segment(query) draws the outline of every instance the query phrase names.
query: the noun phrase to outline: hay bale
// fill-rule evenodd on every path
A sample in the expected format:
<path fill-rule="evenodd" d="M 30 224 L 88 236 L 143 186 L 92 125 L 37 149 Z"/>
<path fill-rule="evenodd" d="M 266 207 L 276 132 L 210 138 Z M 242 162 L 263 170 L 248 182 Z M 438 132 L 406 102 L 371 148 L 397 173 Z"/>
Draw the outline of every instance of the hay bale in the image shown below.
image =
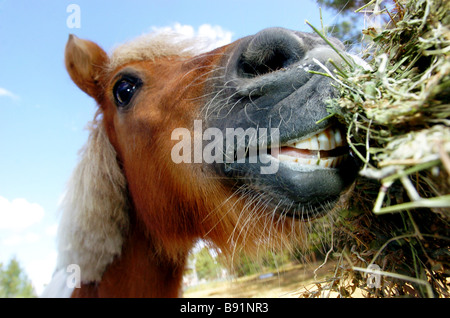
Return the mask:
<path fill-rule="evenodd" d="M 320 289 L 336 290 L 340 297 L 350 297 L 359 289 L 365 297 L 450 297 L 450 226 L 450 25 L 450 2 L 446 0 L 395 0 L 395 8 L 380 10 L 371 14 L 389 16 L 389 21 L 383 30 L 372 27 L 363 30 L 368 42 L 361 55 L 368 65 L 363 66 L 352 63 L 348 56 L 348 65 L 338 66 L 333 72 L 324 67 L 323 75 L 331 77 L 340 93 L 339 97 L 329 101 L 328 108 L 330 116 L 335 116 L 349 127 L 347 139 L 353 155 L 361 160 L 361 170 L 347 209 L 340 214 L 335 227 L 333 251 L 338 263 L 330 280 L 320 283 Z M 365 9 L 382 7 L 382 0 L 372 0 Z M 317 294 L 301 294 L 306 298 Z"/>

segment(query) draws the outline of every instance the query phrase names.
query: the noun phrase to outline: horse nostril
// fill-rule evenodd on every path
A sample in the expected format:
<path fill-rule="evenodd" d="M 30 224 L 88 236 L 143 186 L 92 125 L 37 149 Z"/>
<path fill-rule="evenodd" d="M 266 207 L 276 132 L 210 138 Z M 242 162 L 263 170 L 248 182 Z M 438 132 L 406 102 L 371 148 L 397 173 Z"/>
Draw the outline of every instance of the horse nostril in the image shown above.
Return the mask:
<path fill-rule="evenodd" d="M 261 56 L 243 56 L 241 63 L 242 71 L 241 75 L 244 77 L 253 77 L 262 75 L 282 69 L 289 65 L 290 56 L 281 50 L 275 48 L 266 47 L 266 50 L 260 52 Z"/>
<path fill-rule="evenodd" d="M 242 77 L 250 78 L 263 75 L 269 73 L 285 68 L 301 59 L 304 54 L 302 39 L 295 35 L 295 33 L 279 28 L 271 28 L 260 32 L 250 41 L 248 45 L 241 54 L 238 66 L 238 74 Z"/>

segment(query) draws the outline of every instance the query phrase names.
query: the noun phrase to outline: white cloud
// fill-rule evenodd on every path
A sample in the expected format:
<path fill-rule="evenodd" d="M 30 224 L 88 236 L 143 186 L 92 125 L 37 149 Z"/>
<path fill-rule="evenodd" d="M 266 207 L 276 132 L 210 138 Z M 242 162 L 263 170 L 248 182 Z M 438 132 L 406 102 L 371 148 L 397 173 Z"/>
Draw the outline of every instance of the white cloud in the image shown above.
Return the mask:
<path fill-rule="evenodd" d="M 218 26 L 212 26 L 208 24 L 204 24 L 200 26 L 198 30 L 198 34 L 200 37 L 204 37 L 212 40 L 217 47 L 223 46 L 228 44 L 231 43 L 233 34 L 229 31 L 222 29 L 222 27 Z"/>
<path fill-rule="evenodd" d="M 21 198 L 10 200 L 0 196 L 0 262 L 8 263 L 13 255 L 19 259 L 21 265 L 25 270 L 28 276 L 31 280 L 38 294 L 42 293 L 44 286 L 49 282 L 56 263 L 55 239 L 57 226 L 54 222 L 48 224 L 45 218 L 45 212 L 43 207 L 36 203 L 32 203 L 25 199 Z"/>
<path fill-rule="evenodd" d="M 26 264 L 26 271 L 33 284 L 33 285 L 39 297 L 45 288 L 45 287 L 50 281 L 56 265 L 57 253 L 55 252 L 51 252 L 43 255 L 40 259 L 35 259 Z"/>
<path fill-rule="evenodd" d="M 196 32 L 195 31 L 193 27 L 189 25 L 181 25 L 180 23 L 176 23 L 172 26 L 174 27 L 167 27 L 164 29 L 169 29 L 177 33 L 184 35 L 188 37 L 194 37 Z"/>
<path fill-rule="evenodd" d="M 1 241 L 2 245 L 5 246 L 18 246 L 24 244 L 29 244 L 37 242 L 41 238 L 39 234 L 33 233 L 27 233 L 23 235 L 13 235 L 6 238 Z"/>
<path fill-rule="evenodd" d="M 3 97 L 8 97 L 12 99 L 17 100 L 18 98 L 19 97 L 8 90 L 4 88 L 0 87 L 0 97 L 5 96 Z"/>
<path fill-rule="evenodd" d="M 56 237 L 58 228 L 58 223 L 56 223 L 52 225 L 46 227 L 45 232 L 45 234 L 51 237 Z"/>
<path fill-rule="evenodd" d="M 4 229 L 21 230 L 28 228 L 30 226 L 39 222 L 43 219 L 44 215 L 44 208 L 36 203 L 29 203 L 26 199 L 20 198 L 10 201 L 7 199 L 0 196 L 0 229 Z"/>
<path fill-rule="evenodd" d="M 179 34 L 184 36 L 188 38 L 192 38 L 197 37 L 201 40 L 207 42 L 206 50 L 211 50 L 218 47 L 231 43 L 232 39 L 233 33 L 224 29 L 220 26 L 207 24 L 200 25 L 197 31 L 192 25 L 183 25 L 178 22 L 172 25 L 174 26 L 158 28 L 160 27 L 153 27 L 152 30 L 157 32 L 162 31 L 171 31 Z"/>

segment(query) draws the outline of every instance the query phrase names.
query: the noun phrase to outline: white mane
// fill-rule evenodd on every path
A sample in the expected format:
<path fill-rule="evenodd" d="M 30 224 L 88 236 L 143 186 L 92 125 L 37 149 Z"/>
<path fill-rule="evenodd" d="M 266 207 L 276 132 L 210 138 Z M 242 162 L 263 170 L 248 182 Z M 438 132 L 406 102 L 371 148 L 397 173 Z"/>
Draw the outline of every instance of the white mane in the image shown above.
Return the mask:
<path fill-rule="evenodd" d="M 154 60 L 157 58 L 170 56 L 189 57 L 197 55 L 207 50 L 210 43 L 207 43 L 207 39 L 201 38 L 194 38 L 176 33 L 171 31 L 160 31 L 142 35 L 131 41 L 121 45 L 115 48 L 110 57 L 110 61 L 109 70 L 113 70 L 119 66 L 133 61 Z"/>
<path fill-rule="evenodd" d="M 120 255 L 123 241 L 123 235 L 128 226 L 128 207 L 126 187 L 126 180 L 117 162 L 116 153 L 107 136 L 102 122 L 95 121 L 90 126 L 90 134 L 88 142 L 81 152 L 81 159 L 70 180 L 62 206 L 62 215 L 58 231 L 58 256 L 57 269 L 64 269 L 71 264 L 77 264 L 81 270 L 81 281 L 99 281 L 107 265 L 111 263 L 116 256 Z"/>

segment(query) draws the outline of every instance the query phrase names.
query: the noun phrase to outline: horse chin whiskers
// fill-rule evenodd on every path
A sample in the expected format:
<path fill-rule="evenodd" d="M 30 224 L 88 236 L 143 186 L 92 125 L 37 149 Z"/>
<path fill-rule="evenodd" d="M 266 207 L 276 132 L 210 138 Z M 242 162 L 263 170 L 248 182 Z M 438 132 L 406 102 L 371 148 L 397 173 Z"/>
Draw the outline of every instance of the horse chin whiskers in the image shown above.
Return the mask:
<path fill-rule="evenodd" d="M 295 204 L 294 202 L 287 203 L 285 199 L 279 199 L 277 203 L 274 203 L 275 199 L 254 191 L 247 185 L 241 185 L 230 197 L 238 197 L 242 208 L 238 211 L 237 221 L 231 233 L 229 234 L 228 241 L 233 247 L 230 255 L 232 262 L 238 260 L 242 252 L 248 256 L 252 257 L 257 261 L 260 257 L 262 251 L 289 251 L 293 253 L 298 250 L 310 244 L 309 239 L 310 235 L 320 229 L 320 232 L 325 232 L 332 220 L 330 215 L 324 216 L 320 218 L 311 218 L 311 215 L 318 209 L 302 205 L 297 205 L 294 213 L 289 214 Z M 323 203 L 320 209 L 332 209 L 332 203 Z M 319 244 L 325 248 L 328 245 L 320 240 Z"/>

